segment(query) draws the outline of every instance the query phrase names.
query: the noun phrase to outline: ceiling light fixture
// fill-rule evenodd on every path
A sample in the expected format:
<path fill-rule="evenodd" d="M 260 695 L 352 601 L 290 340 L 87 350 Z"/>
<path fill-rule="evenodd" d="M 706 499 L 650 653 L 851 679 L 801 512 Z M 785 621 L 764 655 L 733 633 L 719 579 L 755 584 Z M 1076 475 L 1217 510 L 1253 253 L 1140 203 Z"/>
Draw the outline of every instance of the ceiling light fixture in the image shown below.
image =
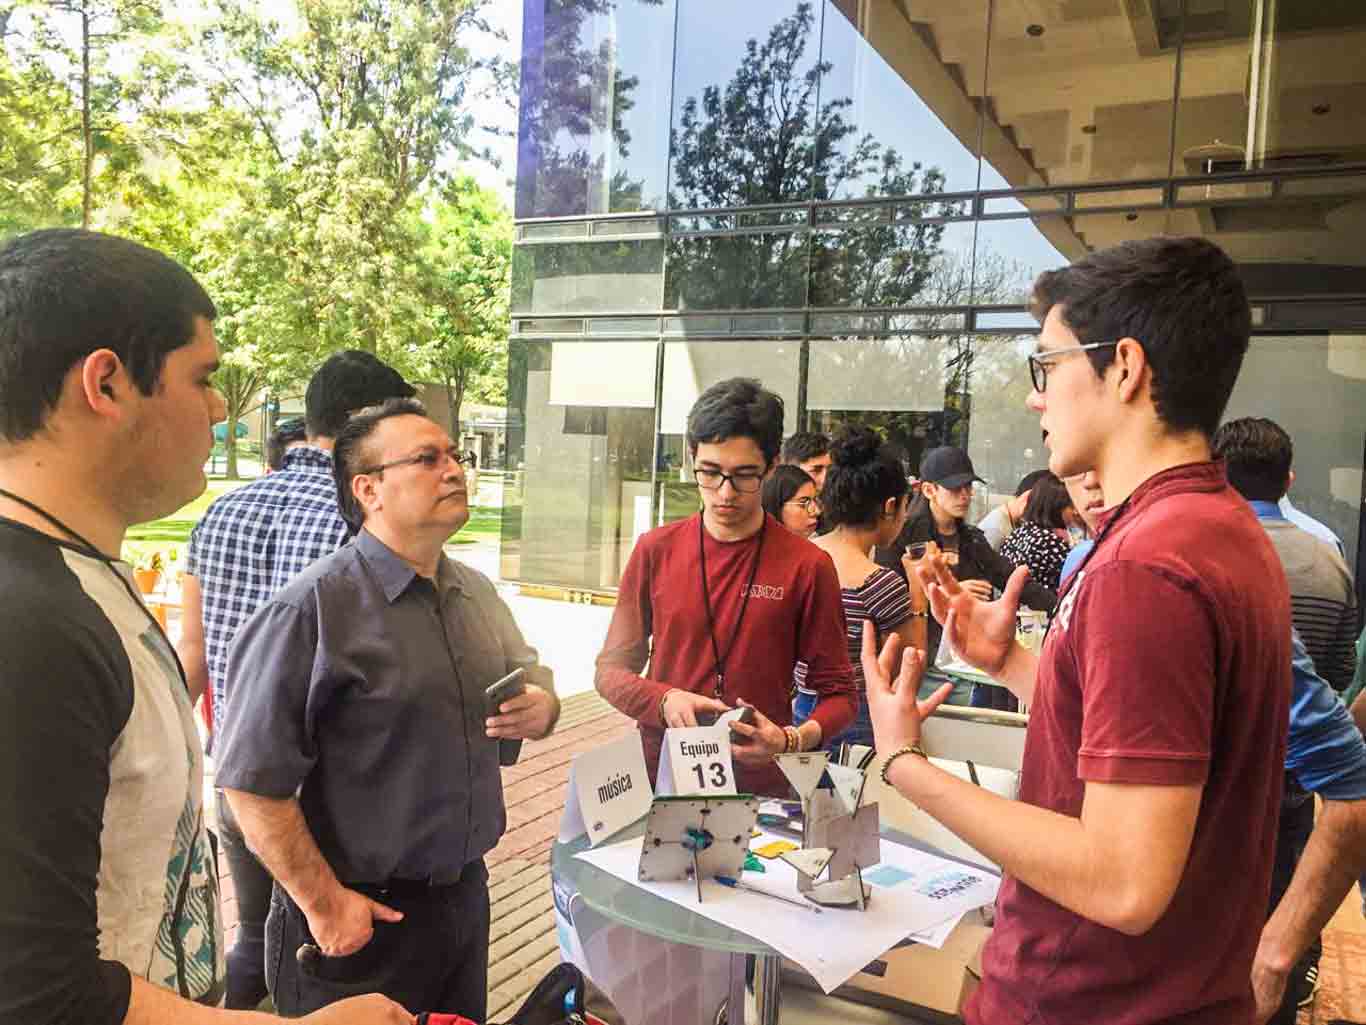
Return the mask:
<path fill-rule="evenodd" d="M 1037 38 L 1043 35 L 1045 31 L 1044 27 L 1040 24 L 1035 23 L 1027 26 L 1026 29 L 1026 33 L 1031 37 Z"/>

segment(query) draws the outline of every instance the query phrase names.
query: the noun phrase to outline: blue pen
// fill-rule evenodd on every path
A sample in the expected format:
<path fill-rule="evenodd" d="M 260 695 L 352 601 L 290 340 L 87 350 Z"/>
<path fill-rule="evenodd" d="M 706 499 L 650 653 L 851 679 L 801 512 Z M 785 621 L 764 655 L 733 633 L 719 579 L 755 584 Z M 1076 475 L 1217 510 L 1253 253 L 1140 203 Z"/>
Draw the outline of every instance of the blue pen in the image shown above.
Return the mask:
<path fill-rule="evenodd" d="M 787 903 L 794 906 L 817 913 L 821 913 L 821 908 L 805 901 L 776 894 L 751 886 L 731 877 L 718 875 L 714 877 L 716 882 L 733 889 L 737 889 Z"/>

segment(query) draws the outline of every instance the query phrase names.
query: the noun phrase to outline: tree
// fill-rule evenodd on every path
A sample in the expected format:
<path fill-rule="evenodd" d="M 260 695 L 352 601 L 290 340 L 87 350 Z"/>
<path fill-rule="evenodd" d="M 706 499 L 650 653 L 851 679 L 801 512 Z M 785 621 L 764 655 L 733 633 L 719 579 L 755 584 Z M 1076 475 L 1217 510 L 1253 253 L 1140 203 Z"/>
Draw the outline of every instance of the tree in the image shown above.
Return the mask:
<path fill-rule="evenodd" d="M 490 31 L 480 12 L 491 0 L 297 0 L 297 25 L 289 25 L 240 0 L 217 0 L 218 21 L 206 32 L 206 54 L 216 77 L 213 97 L 249 117 L 265 156 L 241 191 L 250 235 L 286 256 L 293 321 L 324 351 L 356 345 L 402 363 L 411 342 L 411 327 L 425 320 L 420 254 L 422 240 L 414 215 L 430 190 L 442 186 L 453 160 L 475 155 L 468 140 L 476 120 L 470 112 L 484 92 L 506 80 L 495 63 L 475 60 L 464 45 L 470 33 Z"/>
<path fill-rule="evenodd" d="M 452 437 L 458 437 L 461 408 L 468 394 L 505 401 L 512 223 L 498 198 L 467 178 L 453 180 L 436 207 L 422 255 L 427 284 L 424 292 L 432 310 L 430 336 L 420 345 L 420 357 L 428 371 L 446 390 Z"/>
<path fill-rule="evenodd" d="M 864 181 L 867 196 L 924 195 L 943 193 L 945 178 L 939 169 L 910 162 L 859 129 L 848 117 L 854 101 L 844 96 L 817 102 L 821 82 L 833 82 L 832 63 L 806 57 L 816 25 L 812 3 L 803 3 L 773 26 L 765 40 L 749 39 L 739 67 L 726 86 L 712 85 L 682 103 L 677 125 L 671 132 L 670 208 L 702 209 L 842 198 L 851 182 Z M 913 304 L 927 285 L 941 251 L 944 224 L 934 219 L 956 213 L 956 205 L 945 201 L 904 208 L 900 223 L 838 224 L 805 234 L 777 228 L 766 234 L 724 237 L 703 235 L 671 241 L 667 303 L 710 309 L 803 305 L 808 299 L 803 288 L 810 271 L 812 305 L 895 306 Z M 729 228 L 729 215 L 699 215 L 699 228 Z"/>

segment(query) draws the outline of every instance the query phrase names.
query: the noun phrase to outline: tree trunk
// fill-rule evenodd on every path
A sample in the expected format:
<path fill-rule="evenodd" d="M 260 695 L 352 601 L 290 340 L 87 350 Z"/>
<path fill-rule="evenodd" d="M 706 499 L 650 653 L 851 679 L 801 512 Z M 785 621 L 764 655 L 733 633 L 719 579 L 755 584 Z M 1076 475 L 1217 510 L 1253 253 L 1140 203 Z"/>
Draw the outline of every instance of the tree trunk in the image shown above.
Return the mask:
<path fill-rule="evenodd" d="M 81 12 L 82 26 L 82 113 L 83 165 L 82 228 L 88 229 L 91 221 L 92 203 L 93 134 L 91 124 L 90 94 L 91 90 L 91 66 L 90 16 L 88 10 L 83 8 Z"/>
<path fill-rule="evenodd" d="M 237 439 L 237 426 L 239 422 L 237 410 L 231 410 L 228 415 L 226 422 L 227 428 L 224 444 L 225 452 L 225 475 L 228 480 L 236 481 L 240 479 L 238 466 Z"/>

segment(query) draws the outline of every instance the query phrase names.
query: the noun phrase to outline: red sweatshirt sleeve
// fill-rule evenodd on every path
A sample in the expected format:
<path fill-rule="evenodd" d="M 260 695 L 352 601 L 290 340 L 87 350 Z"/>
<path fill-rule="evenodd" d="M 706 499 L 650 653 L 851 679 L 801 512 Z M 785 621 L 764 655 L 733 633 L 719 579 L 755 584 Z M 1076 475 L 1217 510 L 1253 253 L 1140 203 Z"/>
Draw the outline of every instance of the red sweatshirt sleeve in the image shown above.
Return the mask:
<path fill-rule="evenodd" d="M 823 739 L 833 737 L 851 724 L 857 712 L 857 701 L 846 636 L 846 624 L 838 576 L 832 562 L 823 558 L 815 569 L 804 601 L 799 629 L 799 656 L 808 666 L 806 685 L 820 696 L 810 716 L 821 725 Z"/>
<path fill-rule="evenodd" d="M 664 727 L 659 715 L 660 701 L 671 688 L 668 684 L 648 679 L 640 674 L 649 660 L 653 623 L 651 597 L 652 576 L 649 553 L 645 545 L 638 544 L 629 559 L 619 585 L 618 598 L 604 646 L 596 661 L 595 687 L 603 698 L 624 714 L 649 726 Z"/>

